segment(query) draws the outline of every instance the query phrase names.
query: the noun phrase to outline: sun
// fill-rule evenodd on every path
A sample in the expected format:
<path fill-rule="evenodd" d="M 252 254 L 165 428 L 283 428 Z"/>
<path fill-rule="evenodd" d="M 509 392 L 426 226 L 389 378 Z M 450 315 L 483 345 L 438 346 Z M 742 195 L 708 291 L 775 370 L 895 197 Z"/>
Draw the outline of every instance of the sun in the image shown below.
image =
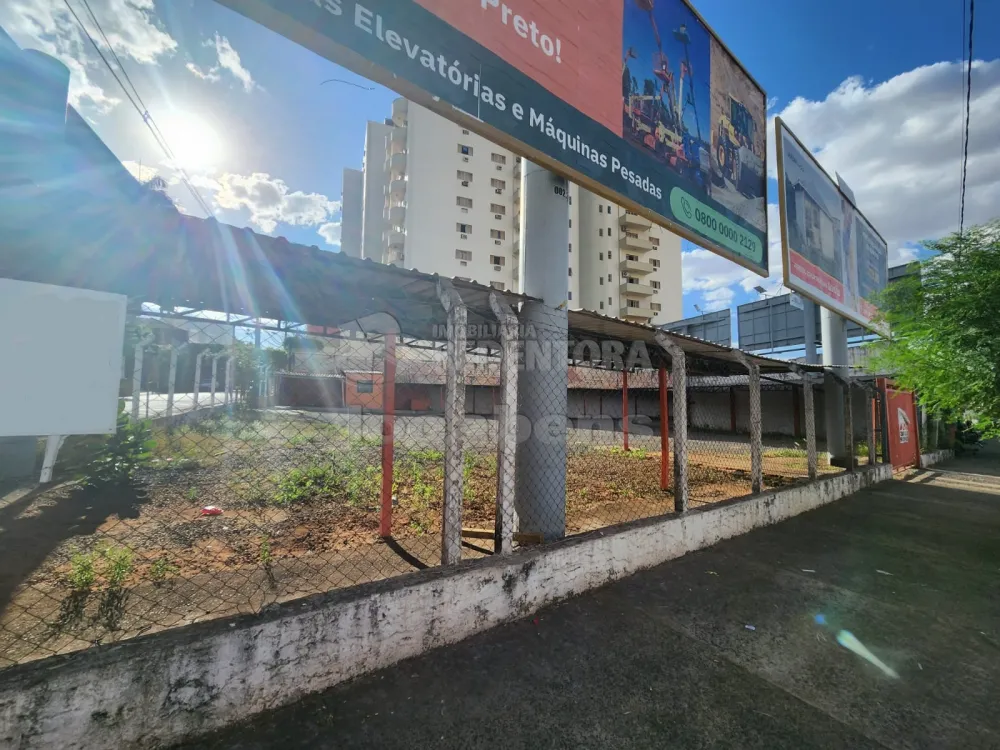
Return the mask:
<path fill-rule="evenodd" d="M 177 166 L 186 170 L 199 171 L 210 169 L 218 164 L 224 156 L 224 145 L 215 130 L 203 119 L 191 113 L 175 112 L 165 119 L 161 126 L 161 131 L 176 158 Z"/>

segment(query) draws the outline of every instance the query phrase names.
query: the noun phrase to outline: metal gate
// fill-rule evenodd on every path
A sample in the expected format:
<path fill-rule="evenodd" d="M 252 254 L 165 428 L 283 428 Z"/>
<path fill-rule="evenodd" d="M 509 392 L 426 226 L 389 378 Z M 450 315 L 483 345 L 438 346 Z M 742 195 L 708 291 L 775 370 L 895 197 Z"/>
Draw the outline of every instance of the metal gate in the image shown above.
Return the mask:
<path fill-rule="evenodd" d="M 879 387 L 885 395 L 888 427 L 888 441 L 890 457 L 894 469 L 900 469 L 914 466 L 918 466 L 920 451 L 915 399 L 913 393 L 895 388 L 891 382 L 882 380 Z"/>

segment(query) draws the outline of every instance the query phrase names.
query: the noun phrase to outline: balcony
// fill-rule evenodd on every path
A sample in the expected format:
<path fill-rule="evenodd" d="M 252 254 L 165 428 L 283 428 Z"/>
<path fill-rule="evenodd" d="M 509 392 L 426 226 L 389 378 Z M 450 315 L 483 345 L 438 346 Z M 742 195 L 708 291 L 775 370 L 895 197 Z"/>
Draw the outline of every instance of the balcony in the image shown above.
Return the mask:
<path fill-rule="evenodd" d="M 641 261 L 634 261 L 626 259 L 620 262 L 619 267 L 620 271 L 643 275 L 653 273 L 656 271 L 656 267 L 649 263 Z"/>
<path fill-rule="evenodd" d="M 405 152 L 399 152 L 393 154 L 387 158 L 387 167 L 393 178 L 400 178 L 404 176 L 406 172 L 407 156 Z"/>
<path fill-rule="evenodd" d="M 386 232 L 386 241 L 387 247 L 391 250 L 401 250 L 404 246 L 405 240 L 405 236 L 404 232 L 397 230 L 390 230 Z"/>
<path fill-rule="evenodd" d="M 404 98 L 401 97 L 394 100 L 392 106 L 392 120 L 398 127 L 406 126 L 408 122 L 408 101 Z"/>
<path fill-rule="evenodd" d="M 403 127 L 395 127 L 390 132 L 388 139 L 388 146 L 387 151 L 392 154 L 405 152 L 407 143 L 407 128 Z"/>
<path fill-rule="evenodd" d="M 389 208 L 389 219 L 390 223 L 393 227 L 402 228 L 404 227 L 406 215 L 406 209 L 405 205 L 396 205 Z"/>
<path fill-rule="evenodd" d="M 386 258 L 385 262 L 388 264 L 401 266 L 404 262 L 404 255 L 403 250 L 395 249 L 390 251 L 386 254 Z"/>
<path fill-rule="evenodd" d="M 620 226 L 623 230 L 628 229 L 634 231 L 648 231 L 652 225 L 651 221 L 631 211 L 627 211 L 621 217 L 619 221 Z"/>
<path fill-rule="evenodd" d="M 403 200 L 406 194 L 406 180 L 402 178 L 398 178 L 391 181 L 389 187 L 389 192 L 390 198 Z"/>
<path fill-rule="evenodd" d="M 633 232 L 626 232 L 624 236 L 620 238 L 619 247 L 624 250 L 641 253 L 653 250 L 653 246 L 649 239 Z"/>
<path fill-rule="evenodd" d="M 643 321 L 647 321 L 654 316 L 654 312 L 651 307 L 646 306 L 632 307 L 626 306 L 619 309 L 619 318 L 641 319 Z"/>
<path fill-rule="evenodd" d="M 625 294 L 634 296 L 645 297 L 651 296 L 655 290 L 651 285 L 639 283 L 627 282 L 629 283 L 622 283 L 619 290 L 621 294 Z"/>
<path fill-rule="evenodd" d="M 522 171 L 522 161 L 519 157 L 515 162 L 513 173 L 514 179 L 517 180 L 520 178 Z"/>

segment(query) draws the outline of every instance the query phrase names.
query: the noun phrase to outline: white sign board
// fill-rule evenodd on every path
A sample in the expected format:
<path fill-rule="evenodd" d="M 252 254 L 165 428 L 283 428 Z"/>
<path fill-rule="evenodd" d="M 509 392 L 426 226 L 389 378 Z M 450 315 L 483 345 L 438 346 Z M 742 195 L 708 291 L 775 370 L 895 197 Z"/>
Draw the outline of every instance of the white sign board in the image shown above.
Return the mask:
<path fill-rule="evenodd" d="M 3 365 L 0 369 L 0 436 L 27 436 L 109 434 L 115 432 L 127 301 L 125 296 L 0 278 L 0 349 L 3 353 Z"/>

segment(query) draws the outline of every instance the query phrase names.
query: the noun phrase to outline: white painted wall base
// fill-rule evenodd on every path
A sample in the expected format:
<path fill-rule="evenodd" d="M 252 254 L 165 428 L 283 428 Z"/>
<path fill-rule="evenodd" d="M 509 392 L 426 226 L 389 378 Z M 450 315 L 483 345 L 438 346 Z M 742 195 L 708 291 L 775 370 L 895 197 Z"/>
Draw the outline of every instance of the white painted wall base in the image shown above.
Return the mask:
<path fill-rule="evenodd" d="M 920 468 L 929 468 L 929 467 L 954 457 L 954 451 L 947 449 L 921 454 L 919 464 Z"/>
<path fill-rule="evenodd" d="M 879 466 L 801 486 L 699 509 L 683 516 L 645 521 L 566 540 L 509 557 L 475 561 L 282 604 L 258 615 L 212 621 L 11 668 L 0 673 L 0 747 L 104 750 L 167 745 L 243 719 L 343 681 L 531 613 L 548 604 L 616 580 L 687 553 L 816 508 L 891 477 L 891 466 Z"/>

